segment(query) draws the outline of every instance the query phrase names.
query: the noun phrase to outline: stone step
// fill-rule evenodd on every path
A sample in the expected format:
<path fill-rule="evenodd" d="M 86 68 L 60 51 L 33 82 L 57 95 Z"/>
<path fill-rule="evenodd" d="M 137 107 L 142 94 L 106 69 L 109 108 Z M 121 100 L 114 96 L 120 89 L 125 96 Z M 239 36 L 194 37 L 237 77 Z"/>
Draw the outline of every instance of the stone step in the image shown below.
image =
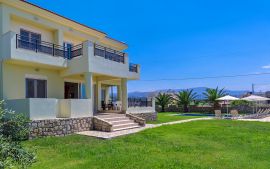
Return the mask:
<path fill-rule="evenodd" d="M 134 123 L 134 121 L 129 119 L 124 119 L 126 120 L 122 120 L 110 121 L 111 124 L 116 125 L 123 124 Z"/>
<path fill-rule="evenodd" d="M 110 118 L 100 118 L 102 119 L 109 122 L 118 121 L 125 120 L 129 120 L 129 118 L 127 117 L 112 117 Z"/>
<path fill-rule="evenodd" d="M 124 114 L 115 114 L 109 115 L 106 114 L 102 115 L 98 115 L 96 116 L 103 119 L 104 118 L 108 118 L 121 117 L 126 117 L 126 115 Z"/>
<path fill-rule="evenodd" d="M 140 127 L 138 124 L 133 122 L 133 123 L 122 124 L 114 125 L 113 124 L 112 131 L 120 130 L 124 130 L 127 129 Z"/>
<path fill-rule="evenodd" d="M 113 129 L 112 128 L 112 132 L 118 131 L 131 129 L 140 128 L 140 126 L 138 125 L 134 126 L 136 125 L 128 127 L 121 128 Z"/>
<path fill-rule="evenodd" d="M 124 114 L 115 114 L 103 113 L 105 114 L 100 114 L 95 117 L 98 117 L 99 119 L 103 119 L 101 120 L 106 121 L 112 124 L 110 131 L 117 131 L 130 129 L 142 127 L 140 125 L 133 120 L 128 117 Z"/>

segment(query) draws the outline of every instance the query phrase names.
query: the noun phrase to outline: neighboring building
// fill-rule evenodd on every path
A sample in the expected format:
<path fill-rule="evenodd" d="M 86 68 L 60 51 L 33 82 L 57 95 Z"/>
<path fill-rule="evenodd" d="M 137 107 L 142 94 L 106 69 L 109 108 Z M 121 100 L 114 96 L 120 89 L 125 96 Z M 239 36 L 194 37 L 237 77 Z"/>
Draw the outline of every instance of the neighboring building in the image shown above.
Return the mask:
<path fill-rule="evenodd" d="M 133 113 L 134 108 L 129 110 L 128 105 L 127 84 L 128 80 L 136 80 L 140 78 L 140 66 L 136 64 L 130 64 L 128 55 L 124 51 L 128 46 L 124 43 L 108 37 L 105 33 L 89 27 L 22 0 L 0 0 L 0 32 L 1 36 L 0 55 L 1 60 L 0 67 L 0 98 L 7 101 L 7 107 L 19 112 L 24 113 L 32 120 L 38 120 L 62 118 L 76 118 L 91 117 L 105 110 L 116 109 L 110 102 L 109 88 L 113 86 L 117 86 L 117 95 L 118 105 L 116 105 L 118 111 Z"/>

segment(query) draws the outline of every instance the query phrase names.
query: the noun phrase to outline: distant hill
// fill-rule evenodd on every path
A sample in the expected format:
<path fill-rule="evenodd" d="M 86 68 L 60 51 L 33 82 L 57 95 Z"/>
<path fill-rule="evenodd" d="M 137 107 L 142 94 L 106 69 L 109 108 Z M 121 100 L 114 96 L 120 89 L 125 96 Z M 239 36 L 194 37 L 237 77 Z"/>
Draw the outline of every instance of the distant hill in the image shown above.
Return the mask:
<path fill-rule="evenodd" d="M 177 93 L 180 91 L 187 90 L 185 89 L 161 89 L 163 90 L 159 90 L 147 92 L 131 92 L 128 94 L 130 98 L 150 97 L 154 97 L 155 96 L 160 92 Z M 226 93 L 230 95 L 235 97 L 239 97 L 251 91 L 245 90 L 226 90 Z M 198 96 L 197 99 L 204 99 L 203 91 L 204 93 L 208 87 L 197 87 L 195 88 L 189 88 L 189 90 L 192 90 L 197 93 Z"/>

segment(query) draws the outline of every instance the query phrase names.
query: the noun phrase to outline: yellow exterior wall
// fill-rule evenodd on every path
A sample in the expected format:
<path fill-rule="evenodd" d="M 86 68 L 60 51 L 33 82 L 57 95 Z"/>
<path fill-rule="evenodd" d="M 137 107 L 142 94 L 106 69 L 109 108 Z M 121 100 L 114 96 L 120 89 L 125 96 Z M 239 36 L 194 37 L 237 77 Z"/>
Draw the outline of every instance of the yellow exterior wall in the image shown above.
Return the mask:
<path fill-rule="evenodd" d="M 70 34 L 64 33 L 64 42 L 68 42 L 73 44 L 74 45 L 78 45 L 84 43 L 82 42 L 88 40 L 86 39 L 82 39 L 78 37 L 74 36 L 73 36 Z"/>
<path fill-rule="evenodd" d="M 54 32 L 43 27 L 37 25 L 33 23 L 20 20 L 14 19 L 12 19 L 11 22 L 11 31 L 15 32 L 16 34 L 20 34 L 20 29 L 25 29 L 25 30 L 40 34 L 41 34 L 41 37 L 42 41 L 51 42 L 51 43 L 54 42 Z"/>
<path fill-rule="evenodd" d="M 47 78 L 47 94 L 48 98 L 52 98 L 63 99 L 64 97 L 64 79 L 60 76 L 58 71 L 41 68 L 37 70 L 37 68 L 33 67 L 17 65 L 14 64 L 4 63 L 3 68 L 3 95 L 4 99 L 20 99 L 25 98 L 25 79 L 26 75 L 30 75 L 43 76 Z"/>

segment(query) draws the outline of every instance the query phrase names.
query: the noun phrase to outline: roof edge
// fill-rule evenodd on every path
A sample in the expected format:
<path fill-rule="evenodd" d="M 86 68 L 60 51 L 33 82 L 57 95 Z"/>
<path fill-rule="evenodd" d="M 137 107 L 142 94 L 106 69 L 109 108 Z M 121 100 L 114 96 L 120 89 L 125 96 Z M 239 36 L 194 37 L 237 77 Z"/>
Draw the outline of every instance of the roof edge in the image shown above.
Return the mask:
<path fill-rule="evenodd" d="M 80 25 L 88 29 L 90 29 L 96 31 L 105 35 L 105 37 L 109 39 L 117 42 L 122 44 L 126 46 L 129 46 L 126 43 L 113 38 L 108 36 L 105 32 L 99 30 L 91 27 L 87 25 L 81 23 L 69 18 L 64 16 L 52 11 L 45 8 L 44 8 L 32 3 L 25 0 L 20 0 L 20 1 L 30 5 L 38 8 L 45 11 L 58 16 L 62 18 L 66 19 L 70 21 Z"/>

